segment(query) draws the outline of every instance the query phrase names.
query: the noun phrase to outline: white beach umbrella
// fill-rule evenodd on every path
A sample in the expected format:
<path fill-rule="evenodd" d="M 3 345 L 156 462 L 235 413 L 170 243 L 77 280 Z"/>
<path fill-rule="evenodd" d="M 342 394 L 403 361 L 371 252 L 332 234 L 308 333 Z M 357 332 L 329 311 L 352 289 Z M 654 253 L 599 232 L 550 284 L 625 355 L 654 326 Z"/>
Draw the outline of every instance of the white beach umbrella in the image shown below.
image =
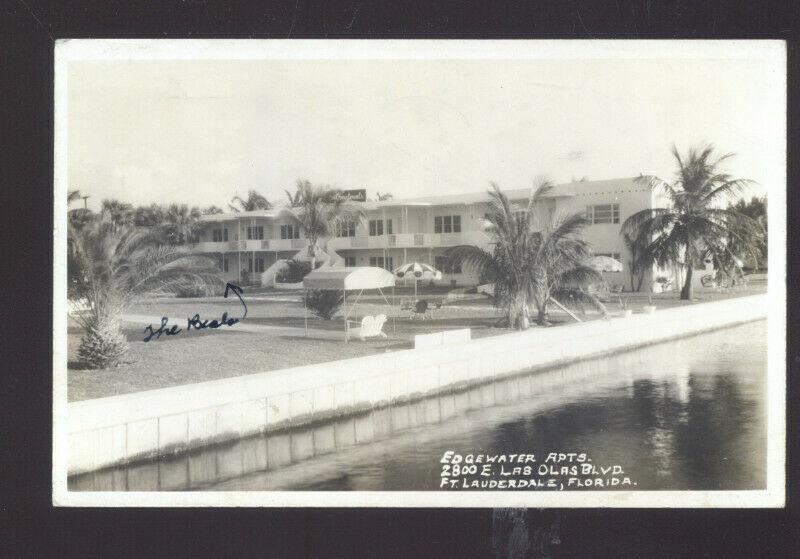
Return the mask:
<path fill-rule="evenodd" d="M 607 256 L 594 256 L 589 261 L 589 266 L 599 272 L 621 272 L 623 269 L 623 264 L 617 260 Z"/>
<path fill-rule="evenodd" d="M 442 279 L 442 273 L 431 266 L 423 263 L 414 262 L 402 265 L 394 270 L 393 273 L 398 279 L 413 279 L 415 290 L 415 300 L 417 296 L 417 280 L 438 280 Z"/>

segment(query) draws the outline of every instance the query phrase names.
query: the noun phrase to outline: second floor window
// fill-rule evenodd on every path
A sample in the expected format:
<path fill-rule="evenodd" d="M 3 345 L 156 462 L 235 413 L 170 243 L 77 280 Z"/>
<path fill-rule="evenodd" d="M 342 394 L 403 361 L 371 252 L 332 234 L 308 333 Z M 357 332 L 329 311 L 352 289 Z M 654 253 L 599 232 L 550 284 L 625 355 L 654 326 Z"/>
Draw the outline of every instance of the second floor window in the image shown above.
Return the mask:
<path fill-rule="evenodd" d="M 264 240 L 264 230 L 263 226 L 256 226 L 254 227 L 247 227 L 247 240 Z"/>
<path fill-rule="evenodd" d="M 383 220 L 369 220 L 369 236 L 379 236 L 384 234 L 384 224 Z"/>
<path fill-rule="evenodd" d="M 280 239 L 299 239 L 299 227 L 293 224 L 285 224 L 280 226 Z"/>
<path fill-rule="evenodd" d="M 349 222 L 347 223 L 341 223 L 337 225 L 336 230 L 336 237 L 356 237 L 356 224 L 353 222 Z"/>
<path fill-rule="evenodd" d="M 601 205 L 595 205 L 587 206 L 587 218 L 590 224 L 618 224 L 620 221 L 620 215 L 619 204 L 603 204 Z"/>
<path fill-rule="evenodd" d="M 213 242 L 228 242 L 228 229 L 214 229 L 212 232 L 212 236 Z"/>
<path fill-rule="evenodd" d="M 461 233 L 461 215 L 448 215 L 446 216 L 438 216 L 434 217 L 434 233 Z"/>

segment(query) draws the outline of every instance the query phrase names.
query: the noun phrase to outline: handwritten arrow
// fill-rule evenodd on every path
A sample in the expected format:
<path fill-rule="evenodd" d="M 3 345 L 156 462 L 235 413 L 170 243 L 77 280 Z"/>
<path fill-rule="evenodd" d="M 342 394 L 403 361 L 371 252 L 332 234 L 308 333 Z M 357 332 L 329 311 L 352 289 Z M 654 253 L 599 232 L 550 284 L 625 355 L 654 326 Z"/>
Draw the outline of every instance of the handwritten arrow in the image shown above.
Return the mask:
<path fill-rule="evenodd" d="M 244 314 L 242 317 L 243 320 L 247 314 L 247 307 L 241 295 L 243 294 L 243 289 L 237 285 L 227 282 L 225 288 L 223 297 L 227 299 L 229 291 L 233 291 L 236 295 L 244 307 Z"/>

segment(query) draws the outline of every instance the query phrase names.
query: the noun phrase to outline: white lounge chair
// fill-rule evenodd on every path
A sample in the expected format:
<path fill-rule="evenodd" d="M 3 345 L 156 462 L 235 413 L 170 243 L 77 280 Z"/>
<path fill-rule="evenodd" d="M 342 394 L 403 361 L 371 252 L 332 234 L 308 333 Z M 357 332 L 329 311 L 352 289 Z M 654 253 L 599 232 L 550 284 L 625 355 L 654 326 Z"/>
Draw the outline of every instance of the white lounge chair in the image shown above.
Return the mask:
<path fill-rule="evenodd" d="M 387 317 L 384 313 L 376 316 L 365 316 L 361 321 L 361 326 L 349 330 L 349 335 L 356 337 L 363 341 L 367 338 L 372 337 L 378 337 L 387 338 L 387 335 L 381 330 L 387 319 Z"/>

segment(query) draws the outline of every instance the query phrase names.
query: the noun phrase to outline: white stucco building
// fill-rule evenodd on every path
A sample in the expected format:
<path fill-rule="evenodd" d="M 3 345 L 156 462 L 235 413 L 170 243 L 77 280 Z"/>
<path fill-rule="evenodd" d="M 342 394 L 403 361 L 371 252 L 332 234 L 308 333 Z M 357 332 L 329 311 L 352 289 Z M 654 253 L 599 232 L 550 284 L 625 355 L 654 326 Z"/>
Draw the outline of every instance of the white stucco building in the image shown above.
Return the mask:
<path fill-rule="evenodd" d="M 341 229 L 336 236 L 323 242 L 326 251 L 319 258 L 334 266 L 377 266 L 391 270 L 404 263 L 417 261 L 432 264 L 443 272 L 443 279 L 437 283 L 462 286 L 476 285 L 479 278 L 473 270 L 446 267 L 444 256 L 449 247 L 467 243 L 489 248 L 491 239 L 484 231 L 482 219 L 487 212 L 489 193 L 486 189 L 472 193 L 360 203 L 366 216 L 362 221 Z M 201 218 L 202 227 L 194 247 L 196 251 L 216 257 L 226 280 L 242 281 L 243 270 L 251 283 L 270 284 L 282 261 L 296 256 L 307 245 L 303 234 L 285 207 L 271 210 L 206 215 Z M 610 285 L 621 284 L 627 290 L 631 289 L 630 256 L 620 232 L 621 225 L 629 216 L 642 209 L 663 206 L 664 201 L 647 185 L 633 178 L 598 181 L 585 181 L 556 185 L 547 195 L 547 211 L 561 214 L 586 213 L 591 223 L 583 233 L 596 254 L 608 255 L 621 261 L 625 267 L 622 272 L 605 274 Z M 645 273 L 641 291 L 651 291 L 658 275 L 673 276 L 673 287 L 680 279 L 675 273 L 653 269 Z M 526 202 L 531 189 L 505 190 L 511 201 Z"/>

